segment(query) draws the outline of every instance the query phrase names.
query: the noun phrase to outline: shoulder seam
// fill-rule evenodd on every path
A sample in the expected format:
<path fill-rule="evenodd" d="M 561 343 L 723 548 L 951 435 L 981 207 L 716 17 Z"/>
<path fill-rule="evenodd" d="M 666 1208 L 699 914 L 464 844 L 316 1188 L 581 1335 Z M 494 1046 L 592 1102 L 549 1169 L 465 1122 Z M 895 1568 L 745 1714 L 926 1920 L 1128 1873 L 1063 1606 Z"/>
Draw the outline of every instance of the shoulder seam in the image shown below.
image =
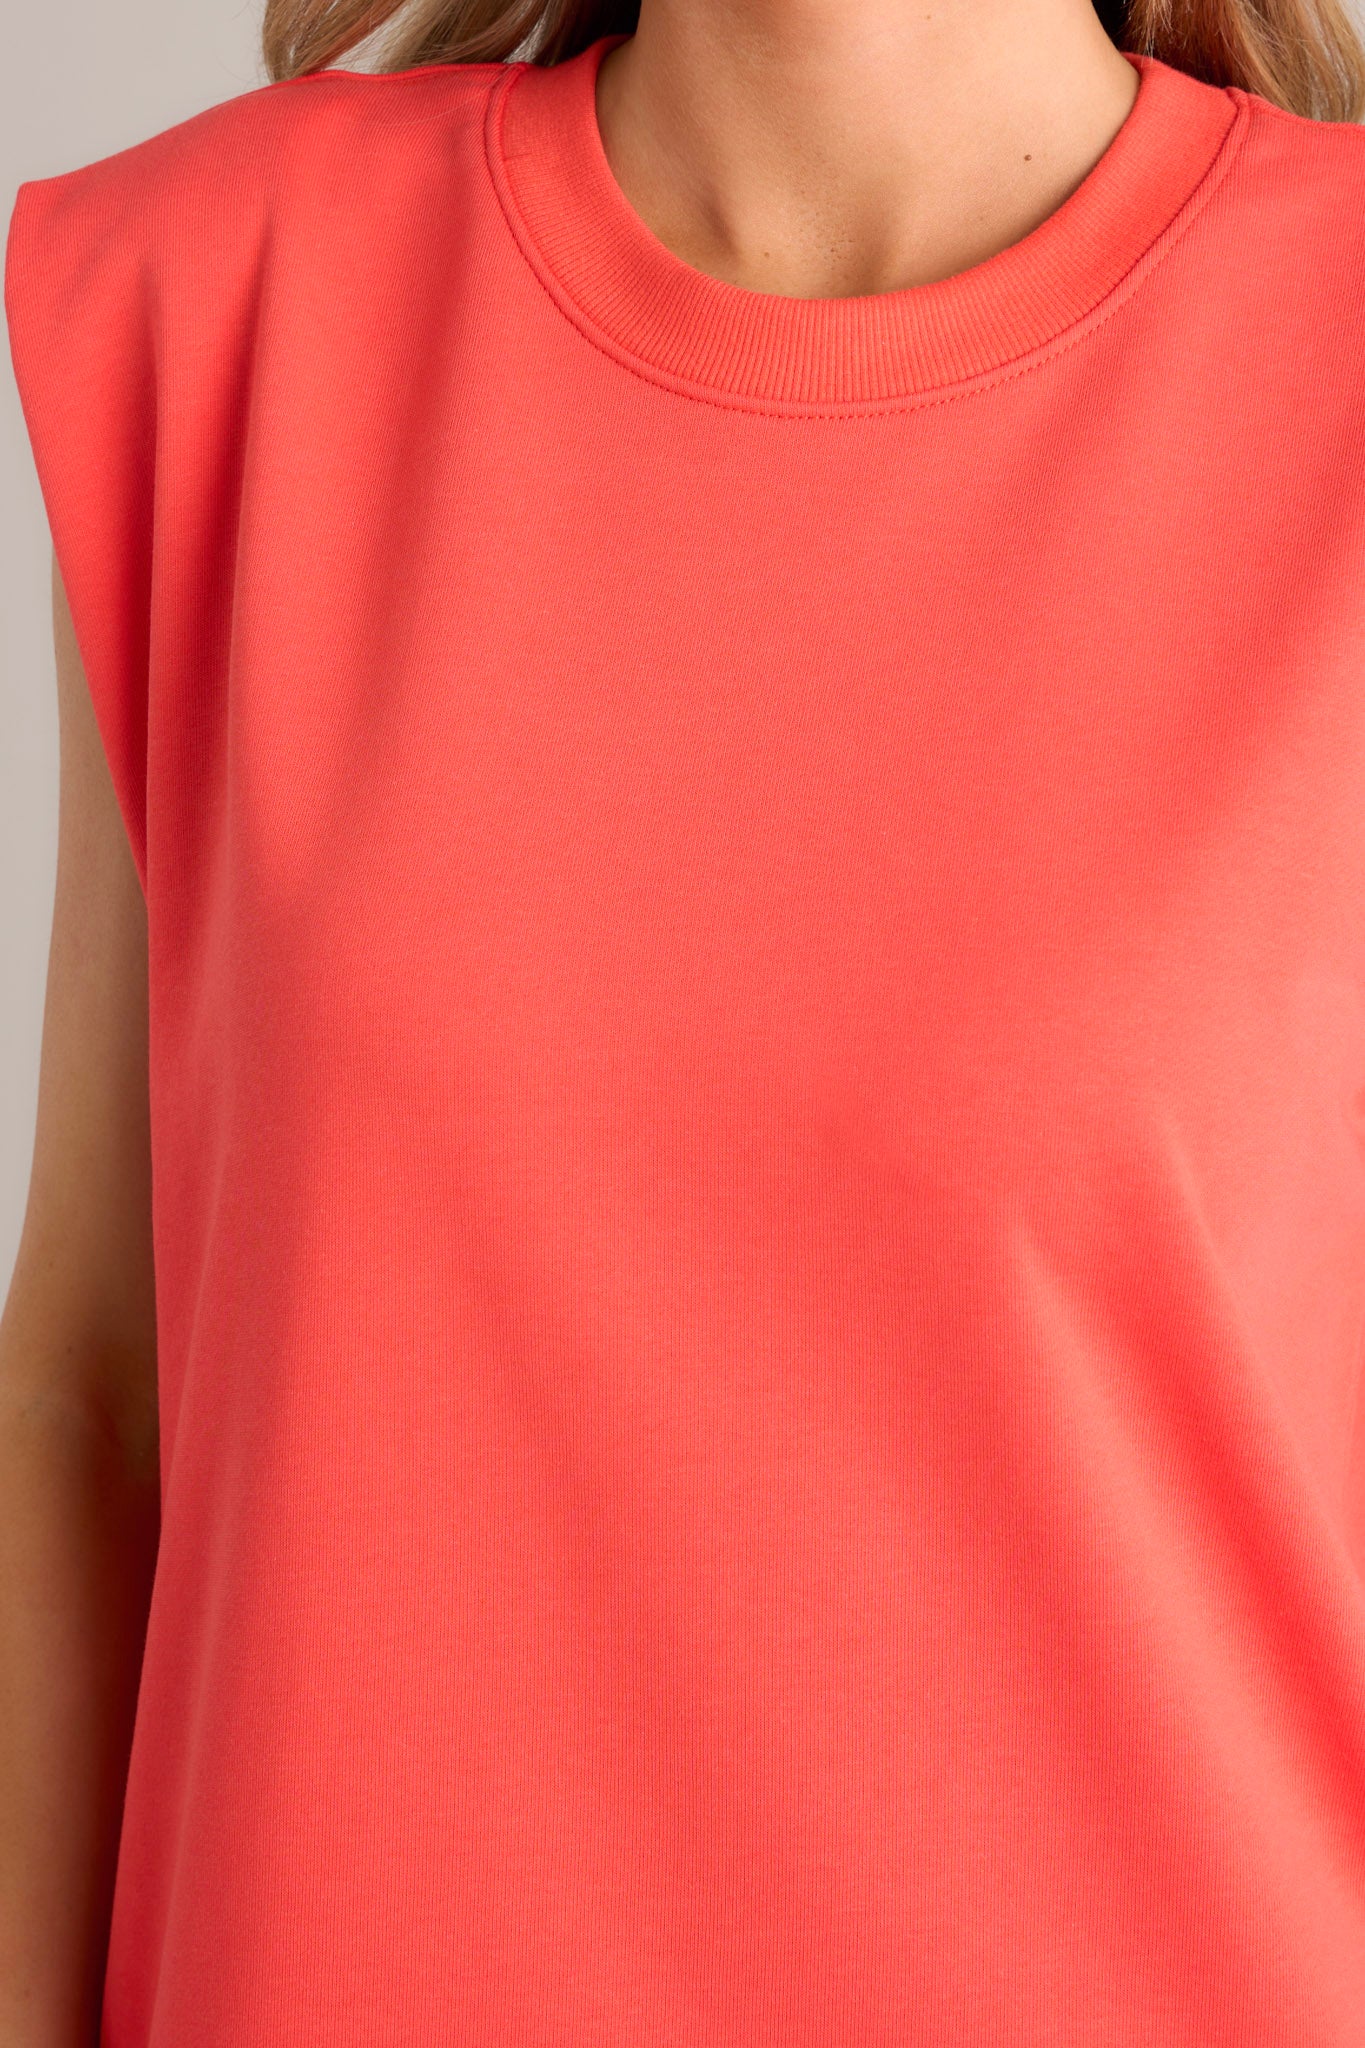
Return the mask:
<path fill-rule="evenodd" d="M 1327 120 L 1294 111 L 1240 86 L 1230 86 L 1224 89 L 1238 101 L 1246 105 L 1253 116 L 1259 118 L 1267 116 L 1298 129 L 1334 133 L 1349 131 L 1365 139 L 1365 124 L 1349 120 Z"/>

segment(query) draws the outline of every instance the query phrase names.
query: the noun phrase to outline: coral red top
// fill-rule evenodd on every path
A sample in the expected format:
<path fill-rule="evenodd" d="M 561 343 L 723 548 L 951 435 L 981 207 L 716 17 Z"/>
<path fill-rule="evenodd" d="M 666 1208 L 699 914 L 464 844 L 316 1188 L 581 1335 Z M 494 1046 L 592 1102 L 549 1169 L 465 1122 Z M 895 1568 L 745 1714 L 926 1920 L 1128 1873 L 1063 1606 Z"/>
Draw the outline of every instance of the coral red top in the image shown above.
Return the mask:
<path fill-rule="evenodd" d="M 164 1518 L 117 1875 L 102 2048 L 1360 2048 L 1365 1995 L 1365 137 L 1135 56 L 1141 90 L 1113 145 L 1051 219 L 975 269 L 882 296 L 808 302 L 748 292 L 687 267 L 630 211 L 602 152 L 592 87 L 606 38 L 568 62 L 326 74 L 250 92 L 111 158 L 22 188 L 8 246 L 8 309 L 18 381 L 103 736 L 148 901 Z"/>

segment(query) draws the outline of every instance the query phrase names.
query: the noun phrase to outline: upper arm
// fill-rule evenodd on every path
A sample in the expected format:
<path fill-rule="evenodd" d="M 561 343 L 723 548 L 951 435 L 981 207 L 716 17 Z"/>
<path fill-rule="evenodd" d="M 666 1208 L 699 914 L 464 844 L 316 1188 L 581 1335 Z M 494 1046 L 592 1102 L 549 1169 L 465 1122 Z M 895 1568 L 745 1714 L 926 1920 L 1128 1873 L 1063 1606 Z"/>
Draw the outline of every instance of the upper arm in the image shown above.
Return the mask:
<path fill-rule="evenodd" d="M 147 1036 L 147 934 L 145 901 L 99 733 L 59 571 L 54 559 L 52 581 L 60 750 L 57 874 L 44 1010 L 34 1151 L 23 1231 L 7 1310 L 6 1375 L 23 1377 L 25 1399 L 98 1416 L 142 1465 L 155 1460 L 156 1381 Z"/>

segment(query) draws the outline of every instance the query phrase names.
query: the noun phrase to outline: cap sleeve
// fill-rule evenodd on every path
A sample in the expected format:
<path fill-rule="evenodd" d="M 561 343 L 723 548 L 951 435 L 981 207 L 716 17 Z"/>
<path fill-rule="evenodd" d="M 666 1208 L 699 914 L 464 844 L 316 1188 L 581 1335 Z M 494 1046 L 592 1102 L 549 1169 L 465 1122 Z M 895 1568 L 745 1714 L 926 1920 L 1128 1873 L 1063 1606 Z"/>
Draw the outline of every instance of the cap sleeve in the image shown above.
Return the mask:
<path fill-rule="evenodd" d="M 10 221 L 6 248 L 4 298 L 13 367 L 55 550 L 111 776 L 142 886 L 146 890 L 146 813 L 150 619 L 158 405 L 152 276 L 139 234 L 139 209 L 120 203 L 119 185 L 96 166 L 20 186 Z"/>

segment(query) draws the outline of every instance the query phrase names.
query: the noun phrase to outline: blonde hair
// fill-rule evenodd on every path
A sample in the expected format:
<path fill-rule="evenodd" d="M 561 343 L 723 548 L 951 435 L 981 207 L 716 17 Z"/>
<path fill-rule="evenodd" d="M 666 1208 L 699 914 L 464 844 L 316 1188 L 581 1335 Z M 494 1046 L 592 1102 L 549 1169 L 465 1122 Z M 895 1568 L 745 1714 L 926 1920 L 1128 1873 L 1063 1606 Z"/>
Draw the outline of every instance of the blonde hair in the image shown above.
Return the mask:
<path fill-rule="evenodd" d="M 1322 120 L 1365 120 L 1365 43 L 1341 0 L 1125 0 L 1095 0 L 1103 25 L 1118 48 L 1151 55 L 1210 84 L 1240 86 L 1291 112 Z M 262 33 L 269 76 L 279 81 L 331 66 L 373 36 L 379 39 L 378 69 L 395 70 L 428 63 L 493 62 L 516 56 L 547 66 L 573 56 L 601 35 L 634 32 L 640 0 L 268 0 Z"/>

